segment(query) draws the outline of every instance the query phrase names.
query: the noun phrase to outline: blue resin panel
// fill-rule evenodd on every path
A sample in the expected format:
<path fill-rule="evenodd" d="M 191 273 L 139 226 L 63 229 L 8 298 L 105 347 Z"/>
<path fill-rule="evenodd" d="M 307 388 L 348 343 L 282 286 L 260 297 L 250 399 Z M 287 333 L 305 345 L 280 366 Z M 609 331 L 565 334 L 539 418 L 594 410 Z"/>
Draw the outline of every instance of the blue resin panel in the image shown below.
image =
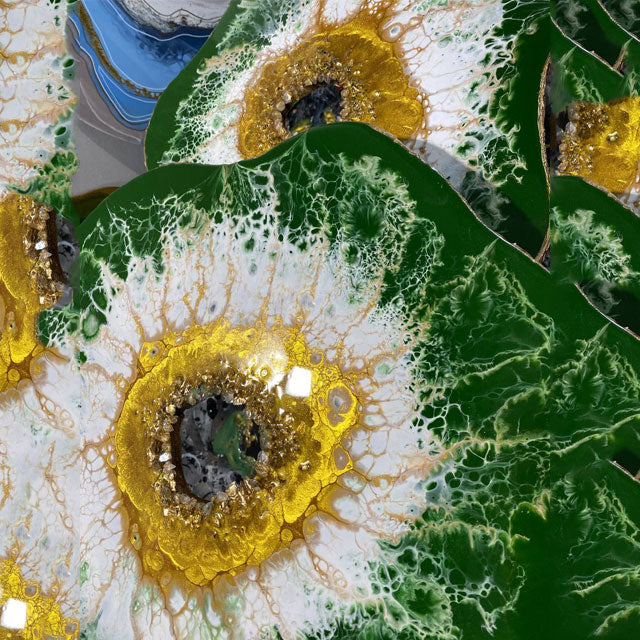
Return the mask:
<path fill-rule="evenodd" d="M 209 32 L 187 28 L 171 34 L 163 34 L 138 24 L 113 0 L 84 0 L 76 4 L 69 20 L 75 51 L 89 60 L 92 76 L 97 88 L 117 119 L 131 129 L 145 130 L 158 98 L 170 82 L 189 62 L 208 38 Z"/>

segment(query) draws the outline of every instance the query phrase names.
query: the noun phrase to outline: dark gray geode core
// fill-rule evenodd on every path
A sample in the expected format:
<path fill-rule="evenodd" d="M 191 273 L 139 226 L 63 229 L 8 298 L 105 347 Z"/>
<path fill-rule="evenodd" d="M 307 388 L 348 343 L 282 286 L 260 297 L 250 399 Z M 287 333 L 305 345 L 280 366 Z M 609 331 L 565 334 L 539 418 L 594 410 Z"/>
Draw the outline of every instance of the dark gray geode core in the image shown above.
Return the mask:
<path fill-rule="evenodd" d="M 259 445 L 259 430 L 256 424 L 252 422 L 243 406 L 234 405 L 219 397 L 209 397 L 197 404 L 184 410 L 180 426 L 181 465 L 184 479 L 190 491 L 199 498 L 207 500 L 224 491 L 233 483 L 240 483 L 243 479 L 254 476 L 254 465 L 257 459 L 266 458 Z M 246 442 L 242 426 L 250 423 L 251 442 Z"/>
<path fill-rule="evenodd" d="M 302 124 L 312 127 L 326 123 L 326 114 L 328 110 L 338 119 L 341 109 L 341 87 L 331 84 L 315 85 L 308 94 L 292 104 L 286 106 L 283 112 L 283 122 L 286 129 L 292 131 Z"/>
<path fill-rule="evenodd" d="M 62 271 L 68 280 L 70 276 L 72 266 L 80 252 L 73 227 L 70 221 L 65 219 L 58 215 L 56 218 L 58 238 L 58 258 Z"/>
<path fill-rule="evenodd" d="M 61 308 L 71 303 L 73 291 L 69 283 L 70 276 L 72 267 L 80 252 L 79 246 L 76 239 L 72 223 L 60 216 L 56 216 L 58 260 L 61 269 L 66 279 L 62 295 L 53 308 Z"/>

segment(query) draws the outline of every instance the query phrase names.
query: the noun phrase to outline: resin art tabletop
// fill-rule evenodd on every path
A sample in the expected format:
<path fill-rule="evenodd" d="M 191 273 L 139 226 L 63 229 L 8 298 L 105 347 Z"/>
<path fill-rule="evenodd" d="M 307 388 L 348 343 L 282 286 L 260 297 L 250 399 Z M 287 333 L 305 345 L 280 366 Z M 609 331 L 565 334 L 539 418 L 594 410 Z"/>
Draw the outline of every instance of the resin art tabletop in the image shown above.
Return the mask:
<path fill-rule="evenodd" d="M 621 0 L 7 0 L 0 10 L 0 640 L 636 640 L 640 633 L 640 2 Z"/>

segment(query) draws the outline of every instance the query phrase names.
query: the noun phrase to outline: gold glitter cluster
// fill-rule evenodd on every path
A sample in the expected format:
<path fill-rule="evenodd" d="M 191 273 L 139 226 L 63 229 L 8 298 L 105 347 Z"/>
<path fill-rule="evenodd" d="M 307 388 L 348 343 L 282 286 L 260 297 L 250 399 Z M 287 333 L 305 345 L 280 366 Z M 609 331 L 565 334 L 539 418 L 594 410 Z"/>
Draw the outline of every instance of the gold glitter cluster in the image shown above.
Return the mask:
<path fill-rule="evenodd" d="M 19 380 L 30 376 L 31 360 L 43 350 L 36 338 L 35 324 L 38 313 L 55 302 L 61 293 L 63 276 L 57 261 L 56 242 L 55 215 L 52 210 L 39 205 L 29 196 L 6 194 L 0 201 L 0 391 L 16 385 Z"/>
<path fill-rule="evenodd" d="M 307 407 L 301 403 L 292 410 L 281 403 L 275 394 L 267 389 L 265 383 L 238 370 L 225 359 L 220 358 L 209 370 L 194 372 L 195 384 L 188 384 L 182 376 L 173 383 L 172 389 L 156 400 L 155 407 L 144 408 L 142 418 L 150 438 L 148 462 L 157 475 L 154 486 L 165 517 L 176 518 L 189 527 L 201 526 L 204 516 L 219 526 L 222 521 L 222 515 L 235 513 L 245 508 L 261 491 L 265 495 L 272 493 L 284 479 L 277 470 L 300 454 L 300 448 L 295 435 L 304 422 L 308 431 L 311 427 L 311 417 Z M 174 455 L 179 439 L 179 413 L 182 408 L 193 406 L 210 396 L 223 396 L 235 405 L 246 405 L 246 412 L 261 428 L 262 455 L 256 464 L 255 477 L 245 479 L 239 484 L 233 483 L 223 492 L 219 492 L 209 503 L 197 498 L 187 489 L 180 468 L 179 456 Z M 250 419 L 243 425 L 245 441 L 252 439 Z"/>
<path fill-rule="evenodd" d="M 341 443 L 345 433 L 359 422 L 360 410 L 355 396 L 356 374 L 345 374 L 336 365 L 326 363 L 323 354 L 308 348 L 304 336 L 296 329 L 277 326 L 233 327 L 223 320 L 206 326 L 195 326 L 180 335 L 167 335 L 160 341 L 146 344 L 139 356 L 139 375 L 132 385 L 122 381 L 125 400 L 113 437 L 115 469 L 129 515 L 131 543 L 140 554 L 145 572 L 155 577 L 164 589 L 175 580 L 201 585 L 216 579 L 221 573 L 235 574 L 250 565 L 256 565 L 296 538 L 301 538 L 303 521 L 330 501 L 324 499 L 341 475 L 353 466 Z M 178 414 L 182 407 L 196 403 L 207 394 L 216 392 L 245 407 L 260 430 L 260 444 L 264 456 L 259 455 L 254 477 L 232 485 L 208 503 L 190 495 L 178 465 L 171 440 L 178 432 Z M 308 397 L 294 397 L 286 392 L 286 380 L 293 367 L 303 367 L 311 372 L 311 390 Z M 168 455 L 172 456 L 169 466 L 162 463 Z"/>
<path fill-rule="evenodd" d="M 57 261 L 57 234 L 54 210 L 38 204 L 31 198 L 29 203 L 19 202 L 18 207 L 25 229 L 25 235 L 23 239 L 23 248 L 32 265 L 29 275 L 39 297 L 38 302 L 44 308 L 51 306 L 59 299 L 63 289 L 61 269 Z M 53 247 L 54 253 L 49 250 Z"/>
<path fill-rule="evenodd" d="M 616 194 L 624 193 L 636 179 L 640 157 L 640 98 L 624 98 L 602 104 L 582 103 L 574 103 L 568 108 L 569 121 L 559 147 L 558 173 L 564 175 L 575 175 L 589 180 Z"/>
<path fill-rule="evenodd" d="M 73 640 L 77 638 L 79 630 L 77 621 L 64 617 L 61 611 L 60 606 L 53 595 L 46 595 L 41 592 L 38 584 L 24 579 L 17 563 L 10 560 L 0 560 L 0 612 L 9 599 L 13 599 L 26 603 L 26 623 L 23 629 L 17 630 L 11 630 L 0 626 L 0 640 L 20 640 L 25 639 L 44 640 L 48 638 L 59 640 Z"/>
<path fill-rule="evenodd" d="M 306 39 L 286 56 L 281 56 L 261 66 L 262 73 L 247 90 L 242 118 L 239 125 L 239 149 L 243 157 L 250 158 L 264 153 L 295 133 L 287 131 L 283 118 L 283 112 L 318 86 L 333 85 L 341 88 L 340 120 L 364 122 L 373 125 L 399 139 L 410 139 L 422 125 L 423 109 L 416 90 L 411 88 L 392 44 L 381 39 L 378 34 L 375 21 L 368 15 L 359 17 L 344 26 L 321 31 Z"/>

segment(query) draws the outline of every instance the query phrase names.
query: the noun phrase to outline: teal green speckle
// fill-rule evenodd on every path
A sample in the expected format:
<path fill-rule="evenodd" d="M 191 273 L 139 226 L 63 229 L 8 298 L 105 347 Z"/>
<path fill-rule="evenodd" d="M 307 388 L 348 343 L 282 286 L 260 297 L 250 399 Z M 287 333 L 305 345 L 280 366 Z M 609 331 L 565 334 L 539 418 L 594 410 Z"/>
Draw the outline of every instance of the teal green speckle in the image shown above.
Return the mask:
<path fill-rule="evenodd" d="M 80 568 L 79 577 L 80 587 L 89 580 L 90 573 L 89 566 L 88 562 L 83 562 Z"/>
<path fill-rule="evenodd" d="M 250 477 L 254 470 L 255 464 L 255 460 L 243 452 L 241 443 L 244 425 L 249 418 L 241 411 L 236 411 L 227 417 L 214 436 L 212 444 L 213 452 L 226 458 L 232 470 L 240 472 L 245 477 Z"/>

